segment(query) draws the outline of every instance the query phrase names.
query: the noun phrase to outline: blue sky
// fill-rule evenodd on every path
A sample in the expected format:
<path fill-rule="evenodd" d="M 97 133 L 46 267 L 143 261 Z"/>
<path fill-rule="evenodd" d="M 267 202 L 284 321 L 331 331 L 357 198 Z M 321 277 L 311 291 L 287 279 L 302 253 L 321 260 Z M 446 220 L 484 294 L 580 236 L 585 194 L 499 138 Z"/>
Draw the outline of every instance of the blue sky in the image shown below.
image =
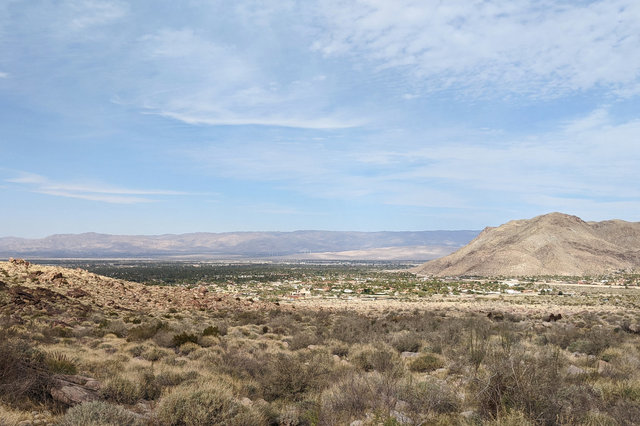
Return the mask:
<path fill-rule="evenodd" d="M 39 237 L 55 233 L 99 232 L 129 234 L 315 229 L 340 230 L 394 230 L 477 229 L 553 211 L 575 214 L 587 220 L 620 219 L 640 221 L 640 2 L 633 0 L 579 1 L 470 0 L 252 1 L 4 1 L 0 10 L 0 236 Z"/>

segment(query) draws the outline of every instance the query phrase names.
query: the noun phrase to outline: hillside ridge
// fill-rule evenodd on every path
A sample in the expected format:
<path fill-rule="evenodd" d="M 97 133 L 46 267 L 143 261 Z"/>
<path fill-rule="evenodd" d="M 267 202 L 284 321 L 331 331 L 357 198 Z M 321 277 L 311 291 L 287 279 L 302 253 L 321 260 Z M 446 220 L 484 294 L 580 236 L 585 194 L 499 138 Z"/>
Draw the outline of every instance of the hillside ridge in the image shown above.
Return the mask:
<path fill-rule="evenodd" d="M 417 274 L 437 276 L 454 276 L 473 275 L 484 276 L 563 275 L 578 276 L 604 273 L 619 270 L 635 270 L 640 268 L 640 223 L 628 222 L 617 219 L 598 222 L 587 222 L 576 216 L 555 212 L 528 219 L 512 220 L 498 227 L 487 227 L 474 239 L 468 244 L 450 255 L 430 261 L 413 269 Z"/>

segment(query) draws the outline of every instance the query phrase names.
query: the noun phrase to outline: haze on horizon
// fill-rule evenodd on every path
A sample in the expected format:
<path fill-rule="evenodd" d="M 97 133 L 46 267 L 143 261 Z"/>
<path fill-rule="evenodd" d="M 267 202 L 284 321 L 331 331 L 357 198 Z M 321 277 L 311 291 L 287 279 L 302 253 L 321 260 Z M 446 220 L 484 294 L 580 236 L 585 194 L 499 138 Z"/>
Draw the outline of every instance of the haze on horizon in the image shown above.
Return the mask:
<path fill-rule="evenodd" d="M 95 0 L 56 1 L 2 1 L 0 16 L 0 236 L 35 237 L 61 233 L 162 234 L 168 233 L 314 229 L 363 231 L 396 230 L 478 229 L 557 210 L 587 220 L 621 219 L 640 222 L 640 3 L 634 0 L 514 1 L 359 0 L 182 2 Z"/>

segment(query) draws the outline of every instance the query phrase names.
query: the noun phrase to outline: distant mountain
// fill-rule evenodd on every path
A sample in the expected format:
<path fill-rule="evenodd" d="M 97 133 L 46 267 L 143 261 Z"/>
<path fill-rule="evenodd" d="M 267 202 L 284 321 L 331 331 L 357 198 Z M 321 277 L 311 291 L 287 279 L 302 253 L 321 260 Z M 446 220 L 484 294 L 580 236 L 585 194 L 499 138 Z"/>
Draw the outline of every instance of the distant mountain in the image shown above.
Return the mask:
<path fill-rule="evenodd" d="M 489 276 L 506 275 L 511 276 L 534 275 L 566 275 L 577 276 L 600 273 L 616 270 L 636 270 L 640 268 L 640 223 L 634 223 L 617 220 L 598 222 L 586 222 L 577 217 L 559 213 L 551 213 L 528 220 L 515 220 L 494 228 L 488 227 L 466 246 L 447 256 L 426 263 L 413 270 L 419 274 L 439 276 L 457 276 L 468 275 Z"/>
<path fill-rule="evenodd" d="M 384 252 L 389 253 L 394 260 L 427 260 L 450 253 L 468 242 L 477 235 L 479 231 L 358 232 L 321 231 L 297 231 L 293 232 L 253 232 L 173 234 L 149 236 L 114 235 L 93 233 L 53 235 L 42 239 L 27 239 L 11 237 L 0 238 L 0 257 L 52 258 L 147 258 L 192 257 L 217 259 L 228 258 L 283 258 L 354 259 L 361 255 L 363 260 L 384 258 Z"/>

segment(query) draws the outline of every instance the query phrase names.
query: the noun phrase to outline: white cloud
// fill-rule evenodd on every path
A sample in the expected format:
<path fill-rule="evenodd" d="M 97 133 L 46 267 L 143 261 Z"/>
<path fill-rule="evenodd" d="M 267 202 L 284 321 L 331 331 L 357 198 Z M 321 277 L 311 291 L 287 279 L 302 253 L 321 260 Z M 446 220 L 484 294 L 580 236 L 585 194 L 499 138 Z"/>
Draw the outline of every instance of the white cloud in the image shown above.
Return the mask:
<path fill-rule="evenodd" d="M 391 2 L 383 0 L 359 0 L 353 1 L 325 0 L 321 9 L 328 27 L 313 47 L 327 56 L 343 56 L 367 60 L 379 68 L 396 68 L 404 70 L 424 82 L 427 90 L 454 88 L 482 95 L 517 93 L 538 97 L 556 97 L 572 92 L 604 87 L 625 95 L 637 93 L 640 85 L 640 3 L 634 0 L 602 0 L 583 2 L 559 1 L 504 0 L 482 1 L 399 0 Z"/>
<path fill-rule="evenodd" d="M 0 72 L 0 78 L 8 78 L 9 76 L 9 74 L 5 72 Z"/>
<path fill-rule="evenodd" d="M 328 104 L 323 88 L 326 78 L 315 75 L 308 78 L 281 83 L 273 80 L 279 78 L 262 70 L 264 65 L 255 60 L 242 49 L 215 41 L 189 28 L 179 30 L 167 29 L 141 37 L 138 47 L 143 60 L 145 76 L 136 81 L 138 87 L 131 88 L 137 95 L 128 99 L 132 104 L 142 106 L 147 113 L 157 114 L 192 124 L 219 125 L 262 125 L 322 129 L 343 128 L 361 125 L 362 121 Z M 147 69 L 157 70 L 150 79 L 147 74 Z"/>
<path fill-rule="evenodd" d="M 116 187 L 108 185 L 97 184 L 93 185 L 59 182 L 54 181 L 46 177 L 37 174 L 29 173 L 22 173 L 18 176 L 4 180 L 7 182 L 20 185 L 32 192 L 49 195 L 120 204 L 132 204 L 156 201 L 149 196 L 166 196 L 187 195 L 183 192 L 162 190 L 142 190 Z"/>

